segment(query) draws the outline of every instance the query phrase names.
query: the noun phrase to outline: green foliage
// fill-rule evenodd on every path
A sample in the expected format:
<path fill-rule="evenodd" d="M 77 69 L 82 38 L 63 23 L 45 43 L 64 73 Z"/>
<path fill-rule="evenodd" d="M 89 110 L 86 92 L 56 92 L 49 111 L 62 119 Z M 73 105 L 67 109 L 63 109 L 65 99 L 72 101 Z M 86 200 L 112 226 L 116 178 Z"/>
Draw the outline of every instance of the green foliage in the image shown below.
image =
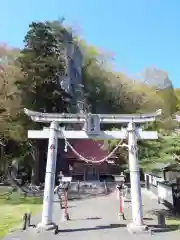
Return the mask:
<path fill-rule="evenodd" d="M 139 155 L 140 165 L 143 169 L 148 170 L 158 169 L 160 170 L 165 164 L 170 163 L 177 164 L 177 167 L 180 167 L 179 162 L 175 160 L 175 156 L 179 156 L 180 154 L 180 138 L 178 134 L 172 133 L 170 134 L 172 135 L 166 135 L 162 136 L 156 141 L 146 141 L 140 142 L 139 147 Z"/>
<path fill-rule="evenodd" d="M 20 124 L 19 123 L 16 119 L 18 113 L 20 109 L 20 99 L 17 95 L 17 88 L 15 84 L 15 83 L 19 77 L 20 79 L 22 76 L 21 72 L 19 68 L 15 63 L 16 58 L 18 57 L 18 53 L 17 49 L 12 49 L 5 45 L 1 45 L 3 46 L 0 46 L 1 69 L 0 74 L 0 138 L 6 140 L 9 138 L 12 138 L 17 140 L 21 138 L 22 129 Z"/>
<path fill-rule="evenodd" d="M 148 170 L 155 167 L 157 163 L 161 163 L 162 161 L 164 164 L 164 159 L 166 162 L 164 151 L 163 153 L 163 149 L 164 139 L 160 139 L 156 141 L 143 141 L 139 143 L 138 148 L 138 156 L 141 169 L 142 168 L 147 171 Z"/>
<path fill-rule="evenodd" d="M 180 110 L 180 89 L 175 89 L 176 98 L 177 98 L 176 110 L 179 112 Z"/>
<path fill-rule="evenodd" d="M 165 165 L 166 164 L 171 163 L 176 166 L 177 170 L 179 168 L 180 170 L 180 139 L 179 134 L 173 133 L 168 133 L 168 136 L 166 132 L 161 130 L 159 135 L 159 139 L 157 140 L 152 140 L 138 141 L 138 157 L 141 170 L 142 169 L 145 171 L 159 170 L 160 171 Z M 115 153 L 118 158 L 117 163 L 121 164 L 126 170 L 128 167 L 128 152 L 126 148 L 119 148 L 116 153 Z M 116 147 L 119 142 L 118 140 L 105 140 L 104 142 L 105 147 L 110 151 L 114 148 Z M 157 124 L 153 123 L 155 124 L 151 124 L 145 129 L 148 130 L 154 130 L 154 128 L 153 127 Z M 128 143 L 126 141 L 126 140 L 124 142 Z"/>
<path fill-rule="evenodd" d="M 16 151 L 7 154 L 6 157 L 8 164 L 14 158 L 23 165 L 35 159 L 33 155 L 34 149 L 33 144 L 26 139 L 27 131 L 30 127 L 35 128 L 40 125 L 33 124 L 31 120 L 24 116 L 23 108 L 27 108 L 38 111 L 47 112 L 65 112 L 69 111 L 69 105 L 67 101 L 70 97 L 61 87 L 59 79 L 67 75 L 67 60 L 65 54 L 66 42 L 68 38 L 68 44 L 75 42 L 80 45 L 83 55 L 83 60 L 82 79 L 84 86 L 84 94 L 89 110 L 94 113 L 141 113 L 154 111 L 160 108 L 163 108 L 163 118 L 159 121 L 145 126 L 145 129 L 163 131 L 162 137 L 157 141 L 147 141 L 139 142 L 139 152 L 140 166 L 144 169 L 151 169 L 155 167 L 156 163 L 168 162 L 172 157 L 173 153 L 179 155 L 179 141 L 177 136 L 171 134 L 173 130 L 177 127 L 172 115 L 178 110 L 180 110 L 180 98 L 179 89 L 175 92 L 167 73 L 157 69 L 146 69 L 143 81 L 139 82 L 129 78 L 121 73 L 114 72 L 111 67 L 112 65 L 112 60 L 106 52 L 102 52 L 94 46 L 90 46 L 84 41 L 77 37 L 72 37 L 72 32 L 63 26 L 62 21 L 48 21 L 44 22 L 33 22 L 30 26 L 24 40 L 25 45 L 21 52 L 16 49 L 8 51 L 6 47 L 0 47 L 0 57 L 3 62 L 0 73 L 0 139 L 6 139 L 8 144 L 13 140 L 16 144 Z M 127 150 L 120 147 L 116 154 L 120 163 L 128 162 Z M 111 151 L 119 141 L 105 141 L 105 146 Z M 114 128 L 113 124 L 106 126 L 102 126 L 103 129 L 108 128 Z"/>
<path fill-rule="evenodd" d="M 26 117 L 23 110 L 27 108 L 38 111 L 47 112 L 66 112 L 68 107 L 67 98 L 71 97 L 61 88 L 60 81 L 60 77 L 65 75 L 67 67 L 63 52 L 63 35 L 67 33 L 57 20 L 56 22 L 33 22 L 30 26 L 24 40 L 25 45 L 19 54 L 10 54 L 10 50 L 1 48 L 0 50 L 1 58 L 7 60 L 3 62 L 3 71 L 1 71 L 0 79 L 2 83 L 2 89 L 0 89 L 0 106 L 3 111 L 1 111 L 0 126 L 0 135 L 2 139 L 6 138 L 6 144 L 12 147 L 9 140 L 14 140 L 16 143 L 16 150 L 9 153 L 5 152 L 4 158 L 8 163 L 6 167 L 11 163 L 13 159 L 22 164 L 26 164 L 26 162 L 32 163 L 33 145 L 29 145 L 30 141 L 27 138 L 27 130 L 36 126 L 31 120 Z"/>
<path fill-rule="evenodd" d="M 29 30 L 24 39 L 25 45 L 24 49 L 21 51 L 21 55 L 18 59 L 22 70 L 24 74 L 24 78 L 20 81 L 17 82 L 20 92 L 23 106 L 30 109 L 45 112 L 65 112 L 67 107 L 65 102 L 65 98 L 67 96 L 61 87 L 59 83 L 59 79 L 61 74 L 65 75 L 65 68 L 66 68 L 64 59 L 61 54 L 61 50 L 58 41 L 54 35 L 53 35 L 51 27 L 46 23 L 37 22 L 39 23 L 34 22 L 29 26 Z"/>

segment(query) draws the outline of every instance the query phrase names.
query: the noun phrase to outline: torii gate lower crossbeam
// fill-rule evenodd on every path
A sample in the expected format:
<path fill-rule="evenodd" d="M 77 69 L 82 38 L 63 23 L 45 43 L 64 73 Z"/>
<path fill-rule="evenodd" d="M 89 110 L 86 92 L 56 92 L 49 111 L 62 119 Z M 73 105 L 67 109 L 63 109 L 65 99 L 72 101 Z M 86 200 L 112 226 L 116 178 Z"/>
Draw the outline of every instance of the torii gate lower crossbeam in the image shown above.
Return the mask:
<path fill-rule="evenodd" d="M 28 133 L 28 138 L 49 138 L 47 159 L 46 172 L 45 182 L 44 197 L 43 205 L 42 218 L 41 222 L 38 227 L 49 230 L 55 226 L 52 219 L 52 214 L 54 191 L 54 187 L 56 167 L 57 143 L 58 138 L 67 138 L 75 139 L 80 138 L 101 138 L 116 139 L 123 139 L 127 137 L 125 133 L 125 129 L 118 131 L 100 131 L 97 133 L 92 135 L 87 131 L 63 131 L 63 135 L 59 128 L 59 124 L 61 121 L 62 117 L 60 117 L 58 122 L 56 116 L 56 121 L 52 121 L 53 119 L 51 118 L 51 124 L 49 129 L 46 128 L 40 131 L 35 130 L 35 131 L 30 130 Z M 145 228 L 143 221 L 142 206 L 141 191 L 139 169 L 138 161 L 137 156 L 137 139 L 157 139 L 158 137 L 157 132 L 150 132 L 142 131 L 142 129 L 137 129 L 132 119 L 128 116 L 125 122 L 129 123 L 128 124 L 128 140 L 129 162 L 130 172 L 131 186 L 132 208 L 132 213 L 133 223 L 131 224 L 131 228 L 136 228 L 141 230 Z M 41 115 L 41 122 L 43 122 L 43 118 Z M 142 116 L 139 121 L 142 123 Z M 120 123 L 122 121 L 118 115 Z M 138 119 L 136 115 L 136 122 L 138 122 Z M 145 119 L 143 120 L 146 122 L 149 120 Z M 31 118 L 33 119 L 37 113 Z M 96 129 L 100 129 L 99 125 Z M 44 121 L 47 122 L 47 117 Z M 68 124 L 70 121 L 68 118 Z M 150 119 L 153 121 L 153 118 Z M 65 119 L 62 120 L 65 122 Z M 102 120 L 105 121 L 105 119 Z"/>

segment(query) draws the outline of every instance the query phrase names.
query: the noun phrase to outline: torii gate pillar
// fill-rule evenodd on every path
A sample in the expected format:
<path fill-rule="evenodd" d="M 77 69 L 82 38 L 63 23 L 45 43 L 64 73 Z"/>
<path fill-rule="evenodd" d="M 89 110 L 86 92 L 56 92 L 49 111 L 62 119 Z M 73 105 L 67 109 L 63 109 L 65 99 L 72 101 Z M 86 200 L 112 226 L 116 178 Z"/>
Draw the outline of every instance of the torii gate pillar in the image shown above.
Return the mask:
<path fill-rule="evenodd" d="M 46 228 L 46 230 L 55 229 L 53 228 L 57 225 L 52 221 L 53 206 L 54 190 L 55 177 L 56 169 L 57 147 L 58 149 L 58 134 L 57 136 L 58 123 L 56 122 L 51 122 L 49 136 L 48 150 L 47 157 L 46 172 L 45 177 L 45 181 L 44 198 L 43 203 L 42 218 L 41 223 L 39 223 L 37 227 L 40 229 L 42 228 Z"/>
<path fill-rule="evenodd" d="M 131 121 L 128 125 L 128 136 L 129 160 L 130 178 L 131 188 L 132 208 L 132 217 L 133 221 L 127 227 L 131 229 L 131 231 L 134 230 L 138 230 L 138 232 L 141 228 L 143 231 L 146 227 L 143 222 L 142 203 L 141 188 L 140 183 L 140 179 L 139 166 L 137 154 L 137 143 L 136 128 L 135 124 Z"/>

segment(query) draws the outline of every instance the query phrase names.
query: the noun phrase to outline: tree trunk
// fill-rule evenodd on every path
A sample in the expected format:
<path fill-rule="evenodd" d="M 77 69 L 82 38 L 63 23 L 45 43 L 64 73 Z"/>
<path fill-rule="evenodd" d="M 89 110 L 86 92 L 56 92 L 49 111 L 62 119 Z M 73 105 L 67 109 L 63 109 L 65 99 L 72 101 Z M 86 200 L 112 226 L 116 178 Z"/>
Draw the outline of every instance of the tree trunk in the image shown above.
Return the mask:
<path fill-rule="evenodd" d="M 1 144 L 0 150 L 1 148 L 1 152 L 0 155 L 1 153 L 0 160 L 0 168 L 2 175 L 4 173 L 5 169 L 4 156 L 4 148 Z"/>

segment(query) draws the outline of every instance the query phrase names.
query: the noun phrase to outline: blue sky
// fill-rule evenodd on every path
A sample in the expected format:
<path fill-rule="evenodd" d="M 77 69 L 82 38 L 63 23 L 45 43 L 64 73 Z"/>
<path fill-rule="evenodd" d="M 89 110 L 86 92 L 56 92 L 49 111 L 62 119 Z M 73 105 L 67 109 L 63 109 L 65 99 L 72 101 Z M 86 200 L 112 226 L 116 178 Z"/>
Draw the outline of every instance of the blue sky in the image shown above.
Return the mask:
<path fill-rule="evenodd" d="M 1 24 L 0 37 L 0 41 L 7 42 L 10 46 L 23 47 L 23 39 L 28 29 L 28 25 L 33 21 L 38 20 L 54 20 L 64 15 L 67 23 L 74 26 L 88 43 L 93 44 L 115 54 L 115 64 L 118 69 L 132 76 L 136 76 L 139 73 L 146 67 L 154 66 L 161 69 L 168 71 L 170 77 L 175 87 L 180 87 L 180 0 L 101 0 L 28 0 L 1 0 L 1 9 L 0 20 Z"/>

